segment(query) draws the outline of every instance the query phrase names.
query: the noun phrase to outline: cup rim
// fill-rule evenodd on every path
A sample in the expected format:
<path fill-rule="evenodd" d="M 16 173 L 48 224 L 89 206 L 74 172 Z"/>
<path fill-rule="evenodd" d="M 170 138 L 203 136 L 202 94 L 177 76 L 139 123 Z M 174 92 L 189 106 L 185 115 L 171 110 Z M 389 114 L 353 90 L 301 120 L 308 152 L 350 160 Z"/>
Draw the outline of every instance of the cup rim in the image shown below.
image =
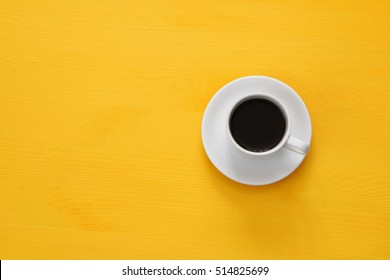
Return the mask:
<path fill-rule="evenodd" d="M 290 120 L 289 114 L 279 99 L 268 93 L 262 92 L 254 92 L 238 100 L 234 105 L 230 111 L 226 123 L 226 127 L 228 136 L 231 142 L 238 150 L 246 154 L 254 156 L 265 156 L 273 153 L 277 151 L 284 146 L 288 139 L 290 132 L 291 125 Z M 284 115 L 286 122 L 286 128 L 283 137 L 277 145 L 271 149 L 267 151 L 263 152 L 255 152 L 247 150 L 239 145 L 235 140 L 231 133 L 230 126 L 230 121 L 233 113 L 238 106 L 244 102 L 251 99 L 256 99 L 254 98 L 259 98 L 268 100 L 274 103 L 281 110 Z"/>

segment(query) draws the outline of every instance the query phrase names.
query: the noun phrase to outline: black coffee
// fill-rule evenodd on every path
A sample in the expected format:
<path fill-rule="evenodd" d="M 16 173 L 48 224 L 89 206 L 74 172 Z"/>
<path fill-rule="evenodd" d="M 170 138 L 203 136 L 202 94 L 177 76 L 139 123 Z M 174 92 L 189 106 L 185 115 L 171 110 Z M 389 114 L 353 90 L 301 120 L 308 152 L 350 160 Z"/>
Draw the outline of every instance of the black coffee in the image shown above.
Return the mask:
<path fill-rule="evenodd" d="M 284 115 L 280 108 L 275 104 L 268 100 L 260 98 L 253 98 L 243 102 L 236 107 L 232 113 L 229 124 L 231 133 L 234 139 L 240 146 L 249 151 L 254 152 L 264 152 L 272 149 L 281 141 L 285 133 L 286 127 L 286 120 Z"/>

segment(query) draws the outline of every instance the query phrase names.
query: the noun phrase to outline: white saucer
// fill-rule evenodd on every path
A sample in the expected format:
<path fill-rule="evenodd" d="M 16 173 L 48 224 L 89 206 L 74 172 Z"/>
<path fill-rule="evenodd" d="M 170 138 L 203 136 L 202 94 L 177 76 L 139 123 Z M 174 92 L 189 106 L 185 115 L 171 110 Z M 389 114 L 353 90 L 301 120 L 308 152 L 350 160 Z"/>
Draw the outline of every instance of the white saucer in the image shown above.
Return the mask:
<path fill-rule="evenodd" d="M 301 163 L 306 156 L 284 148 L 282 148 L 270 155 L 260 157 L 247 155 L 233 148 L 228 137 L 226 126 L 226 120 L 232 107 L 243 97 L 254 92 L 264 92 L 274 95 L 283 103 L 289 114 L 291 122 L 291 128 L 290 135 L 293 136 L 310 145 L 312 132 L 310 116 L 304 103 L 298 94 L 290 87 L 276 79 L 263 76 L 248 76 L 232 81 L 220 89 L 211 99 L 204 113 L 202 124 L 202 139 L 205 150 L 210 160 L 219 171 L 229 178 L 240 183 L 251 185 L 263 185 L 273 183 L 282 179 L 291 174 Z"/>

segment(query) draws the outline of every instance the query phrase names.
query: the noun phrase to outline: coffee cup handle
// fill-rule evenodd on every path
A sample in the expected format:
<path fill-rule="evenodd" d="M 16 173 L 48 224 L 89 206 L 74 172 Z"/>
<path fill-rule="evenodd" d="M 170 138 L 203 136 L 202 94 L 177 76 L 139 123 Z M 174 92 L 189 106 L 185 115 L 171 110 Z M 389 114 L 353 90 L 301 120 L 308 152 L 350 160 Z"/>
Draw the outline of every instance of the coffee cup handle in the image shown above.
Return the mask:
<path fill-rule="evenodd" d="M 300 140 L 290 135 L 285 145 L 283 146 L 287 149 L 303 155 L 307 154 L 309 150 L 310 146 L 306 144 Z"/>

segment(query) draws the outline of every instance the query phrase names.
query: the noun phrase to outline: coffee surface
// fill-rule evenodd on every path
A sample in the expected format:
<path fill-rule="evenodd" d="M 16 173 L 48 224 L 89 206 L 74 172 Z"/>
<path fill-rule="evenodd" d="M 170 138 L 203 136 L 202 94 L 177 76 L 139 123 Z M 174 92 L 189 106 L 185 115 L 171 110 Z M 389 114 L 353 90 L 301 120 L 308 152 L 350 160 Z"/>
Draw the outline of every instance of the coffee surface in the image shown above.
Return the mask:
<path fill-rule="evenodd" d="M 254 152 L 264 152 L 270 150 L 279 144 L 285 134 L 286 126 L 286 120 L 284 115 L 280 108 L 274 103 L 266 99 L 258 98 L 253 98 L 243 102 L 236 107 L 233 112 L 230 119 L 229 125 L 231 133 L 234 139 L 240 146 L 249 151 Z"/>

